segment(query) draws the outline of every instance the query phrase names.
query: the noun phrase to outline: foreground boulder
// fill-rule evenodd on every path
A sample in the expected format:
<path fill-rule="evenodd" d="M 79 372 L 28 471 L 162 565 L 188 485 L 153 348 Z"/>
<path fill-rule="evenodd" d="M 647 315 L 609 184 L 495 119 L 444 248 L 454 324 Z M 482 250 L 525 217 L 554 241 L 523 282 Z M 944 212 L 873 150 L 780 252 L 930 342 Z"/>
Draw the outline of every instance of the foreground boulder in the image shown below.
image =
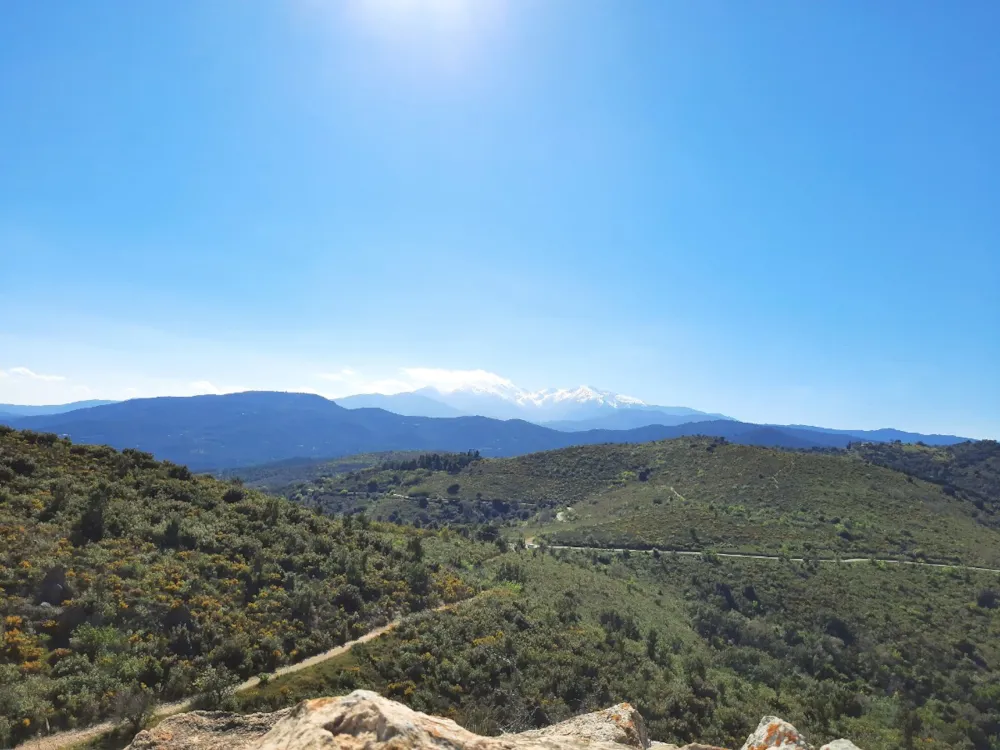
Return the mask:
<path fill-rule="evenodd" d="M 254 745 L 279 721 L 292 712 L 291 708 L 271 713 L 240 714 L 198 711 L 179 714 L 165 719 L 152 729 L 143 731 L 137 734 L 128 748 L 132 750 L 243 750 Z"/>
<path fill-rule="evenodd" d="M 368 691 L 359 690 L 343 697 L 308 700 L 293 708 L 269 714 L 242 715 L 213 712 L 193 712 L 168 718 L 152 729 L 137 734 L 128 750 L 417 750 L 621 750 L 626 747 L 642 750 L 725 750 L 695 743 L 683 747 L 650 741 L 641 715 L 626 702 L 591 714 L 585 714 L 547 728 L 497 737 L 484 737 L 465 730 L 452 720 L 429 716 Z M 775 717 L 766 717 L 744 745 L 742 750 L 813 750 L 790 724 Z M 840 740 L 820 750 L 858 750 L 853 744 Z"/>
<path fill-rule="evenodd" d="M 789 750 L 812 750 L 812 746 L 808 744 L 795 727 L 789 723 L 775 716 L 766 716 L 760 722 L 757 728 L 750 736 L 740 750 L 770 750 L 774 749 Z"/>
<path fill-rule="evenodd" d="M 740 750 L 813 750 L 813 748 L 793 725 L 775 716 L 767 716 L 762 719 L 757 728 L 748 738 Z M 821 747 L 820 750 L 861 750 L 853 743 L 844 739 L 839 739 Z"/>

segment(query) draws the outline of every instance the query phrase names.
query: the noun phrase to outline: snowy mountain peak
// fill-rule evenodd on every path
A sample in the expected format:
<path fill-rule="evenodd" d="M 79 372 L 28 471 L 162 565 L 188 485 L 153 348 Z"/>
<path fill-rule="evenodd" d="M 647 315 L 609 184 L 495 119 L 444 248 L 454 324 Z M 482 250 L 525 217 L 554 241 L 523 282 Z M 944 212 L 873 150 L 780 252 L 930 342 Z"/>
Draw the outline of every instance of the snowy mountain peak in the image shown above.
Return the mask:
<path fill-rule="evenodd" d="M 596 389 L 586 385 L 582 385 L 574 389 L 546 389 L 525 395 L 537 406 L 542 407 L 548 404 L 572 403 L 579 404 L 590 404 L 615 408 L 627 408 L 635 406 L 645 406 L 644 402 L 638 399 L 609 391 Z"/>
<path fill-rule="evenodd" d="M 573 388 L 548 388 L 536 391 L 523 389 L 504 379 L 497 378 L 445 387 L 438 386 L 421 389 L 422 393 L 455 399 L 464 399 L 476 397 L 484 397 L 497 399 L 528 409 L 545 409 L 551 407 L 577 405 L 592 405 L 596 407 L 625 408 L 646 406 L 644 402 L 636 398 L 584 385 Z"/>
<path fill-rule="evenodd" d="M 416 390 L 385 396 L 374 394 L 340 398 L 341 405 L 374 406 L 414 416 L 466 415 L 508 419 L 522 419 L 538 423 L 575 422 L 592 424 L 592 428 L 629 428 L 652 424 L 678 424 L 703 418 L 725 418 L 687 408 L 654 406 L 637 398 L 585 385 L 569 388 L 546 388 L 534 391 L 521 388 L 508 379 L 484 370 L 451 371 L 431 370 L 408 370 L 408 374 L 421 375 L 427 385 Z"/>

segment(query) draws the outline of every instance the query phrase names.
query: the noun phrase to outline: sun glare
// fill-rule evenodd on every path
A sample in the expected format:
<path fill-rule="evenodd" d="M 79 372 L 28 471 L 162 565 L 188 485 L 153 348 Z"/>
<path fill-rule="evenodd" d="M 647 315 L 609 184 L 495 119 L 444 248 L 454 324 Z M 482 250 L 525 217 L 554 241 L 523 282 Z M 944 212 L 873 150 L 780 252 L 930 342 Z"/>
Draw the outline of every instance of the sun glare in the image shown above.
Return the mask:
<path fill-rule="evenodd" d="M 500 4 L 494 0 L 355 0 L 352 4 L 355 17 L 373 31 L 395 35 L 423 35 L 446 36 L 450 38 L 467 36 L 478 27 L 494 18 Z"/>

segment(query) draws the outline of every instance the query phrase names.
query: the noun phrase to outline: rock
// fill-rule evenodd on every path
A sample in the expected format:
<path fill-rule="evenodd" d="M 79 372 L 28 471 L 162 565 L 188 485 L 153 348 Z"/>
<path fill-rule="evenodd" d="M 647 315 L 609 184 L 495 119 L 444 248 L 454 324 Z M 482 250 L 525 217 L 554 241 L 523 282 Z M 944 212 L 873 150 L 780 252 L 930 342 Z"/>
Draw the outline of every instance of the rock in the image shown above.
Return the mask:
<path fill-rule="evenodd" d="M 520 739 L 539 738 L 543 737 L 558 738 L 572 737 L 577 738 L 585 737 L 592 740 L 638 748 L 646 750 L 650 745 L 643 719 L 637 710 L 627 703 L 622 703 L 607 709 L 578 716 L 557 724 L 537 730 L 533 730 L 514 735 Z"/>
<path fill-rule="evenodd" d="M 762 719 L 757 728 L 748 738 L 740 750 L 770 750 L 775 747 L 784 750 L 812 750 L 812 746 L 808 744 L 795 727 L 789 723 L 775 716 L 767 716 Z"/>
<path fill-rule="evenodd" d="M 725 750 L 696 743 L 682 746 L 650 741 L 641 715 L 627 702 L 589 714 L 582 715 L 547 728 L 497 737 L 482 737 L 464 729 L 452 720 L 429 716 L 368 691 L 359 690 L 343 697 L 307 700 L 295 707 L 270 714 L 243 715 L 213 712 L 194 712 L 168 717 L 155 728 L 138 733 L 127 750 L 537 750 Z M 764 719 L 749 738 L 741 750 L 813 750 L 792 725 L 770 716 Z M 860 750 L 846 740 L 836 740 L 820 750 Z"/>
<path fill-rule="evenodd" d="M 279 721 L 290 713 L 291 708 L 272 713 L 238 714 L 219 712 L 203 712 L 199 711 L 175 715 L 164 720 L 154 728 L 138 732 L 130 746 L 131 750 L 242 750 L 249 747 L 259 740 Z"/>
<path fill-rule="evenodd" d="M 300 704 L 281 720 L 253 746 L 253 750 L 313 750 L 339 748 L 346 750 L 373 750 L 379 748 L 398 750 L 430 750 L 444 747 L 468 750 L 569 750 L 574 747 L 592 750 L 621 750 L 624 739 L 626 746 L 646 748 L 636 740 L 647 737 L 642 719 L 634 709 L 618 707 L 575 719 L 548 729 L 558 731 L 547 736 L 534 732 L 493 738 L 476 735 L 460 727 L 453 721 L 423 714 L 369 691 L 358 690 L 345 697 L 310 700 Z M 573 731 L 593 732 L 594 736 L 578 734 Z"/>

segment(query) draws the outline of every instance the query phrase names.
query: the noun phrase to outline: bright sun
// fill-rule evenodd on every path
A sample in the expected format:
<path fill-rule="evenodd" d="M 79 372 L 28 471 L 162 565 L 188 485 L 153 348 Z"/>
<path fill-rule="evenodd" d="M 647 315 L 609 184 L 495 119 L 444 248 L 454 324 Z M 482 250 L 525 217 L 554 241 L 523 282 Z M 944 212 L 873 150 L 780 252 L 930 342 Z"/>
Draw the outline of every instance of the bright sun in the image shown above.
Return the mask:
<path fill-rule="evenodd" d="M 500 0 L 354 0 L 352 4 L 357 16 L 367 25 L 392 31 L 418 35 L 430 31 L 437 34 L 447 34 L 451 36 L 470 33 L 474 28 L 494 20 L 501 5 Z"/>

